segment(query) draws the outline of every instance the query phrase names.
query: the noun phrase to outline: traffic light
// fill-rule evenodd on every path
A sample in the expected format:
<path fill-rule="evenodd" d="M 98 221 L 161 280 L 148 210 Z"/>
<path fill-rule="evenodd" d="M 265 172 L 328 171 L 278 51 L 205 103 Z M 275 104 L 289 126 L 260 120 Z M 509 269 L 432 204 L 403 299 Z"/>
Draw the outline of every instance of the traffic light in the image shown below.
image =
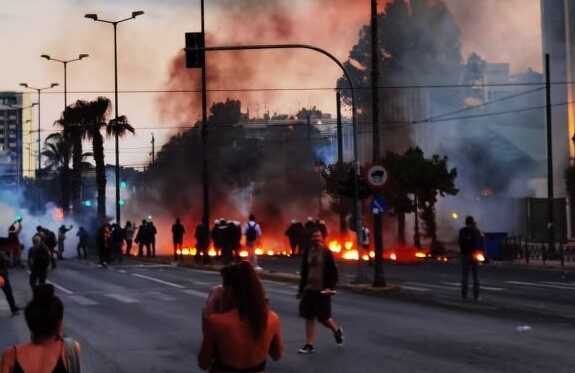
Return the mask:
<path fill-rule="evenodd" d="M 87 207 L 91 207 L 92 205 L 92 201 L 90 200 L 86 200 L 82 203 Z"/>
<path fill-rule="evenodd" d="M 125 200 L 122 198 L 118 200 L 120 201 L 118 202 L 120 206 L 124 206 L 125 204 Z"/>
<path fill-rule="evenodd" d="M 120 187 L 121 189 L 125 189 L 127 185 L 126 181 L 122 180 L 120 183 Z"/>
<path fill-rule="evenodd" d="M 204 48 L 205 44 L 204 38 L 204 34 L 201 32 L 189 32 L 185 34 L 185 38 L 186 68 L 200 68 L 204 66 L 205 56 L 205 52 L 203 49 L 199 50 L 197 48 Z"/>

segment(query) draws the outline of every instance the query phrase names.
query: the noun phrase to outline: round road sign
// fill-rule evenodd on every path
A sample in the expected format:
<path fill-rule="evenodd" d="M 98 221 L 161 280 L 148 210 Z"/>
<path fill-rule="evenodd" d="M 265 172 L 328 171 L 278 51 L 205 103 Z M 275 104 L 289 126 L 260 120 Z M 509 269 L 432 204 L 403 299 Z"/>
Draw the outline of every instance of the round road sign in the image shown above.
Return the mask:
<path fill-rule="evenodd" d="M 371 188 L 378 189 L 384 188 L 389 178 L 389 174 L 387 170 L 383 164 L 379 163 L 370 163 L 365 169 L 365 176 L 366 180 Z"/>

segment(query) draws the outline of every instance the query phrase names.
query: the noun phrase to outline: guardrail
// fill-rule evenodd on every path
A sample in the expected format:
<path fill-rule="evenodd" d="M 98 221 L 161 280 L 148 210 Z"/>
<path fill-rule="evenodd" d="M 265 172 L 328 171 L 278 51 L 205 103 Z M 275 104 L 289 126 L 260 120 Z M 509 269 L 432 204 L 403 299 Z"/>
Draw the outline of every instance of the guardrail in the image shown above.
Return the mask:
<path fill-rule="evenodd" d="M 532 260 L 542 261 L 544 263 L 549 262 L 560 263 L 561 267 L 568 263 L 575 263 L 575 243 L 557 243 L 551 246 L 546 243 L 530 242 L 527 238 L 519 236 L 509 236 L 501 240 L 501 255 L 500 259 L 503 261 L 507 260 L 512 261 L 524 261 L 528 263 Z"/>

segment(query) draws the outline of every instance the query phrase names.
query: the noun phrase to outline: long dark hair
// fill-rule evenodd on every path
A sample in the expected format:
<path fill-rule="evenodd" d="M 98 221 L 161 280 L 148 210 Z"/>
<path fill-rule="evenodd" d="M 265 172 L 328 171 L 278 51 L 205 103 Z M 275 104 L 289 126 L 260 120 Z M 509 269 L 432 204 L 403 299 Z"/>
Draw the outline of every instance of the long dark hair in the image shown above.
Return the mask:
<path fill-rule="evenodd" d="M 25 309 L 25 317 L 29 330 L 30 328 L 33 343 L 39 343 L 43 338 L 52 336 L 58 334 L 59 323 L 63 318 L 64 310 L 63 303 L 55 294 L 55 290 L 53 284 L 40 284 L 33 288 L 33 298 L 28 304 Z"/>
<path fill-rule="evenodd" d="M 223 269 L 222 272 L 224 286 L 229 287 L 231 291 L 232 302 L 237 309 L 241 319 L 246 321 L 250 327 L 254 341 L 261 340 L 264 336 L 267 325 L 268 315 L 269 310 L 264 289 L 251 263 L 247 261 L 243 261 L 230 267 L 236 267 L 235 269 L 231 269 L 224 274 Z"/>

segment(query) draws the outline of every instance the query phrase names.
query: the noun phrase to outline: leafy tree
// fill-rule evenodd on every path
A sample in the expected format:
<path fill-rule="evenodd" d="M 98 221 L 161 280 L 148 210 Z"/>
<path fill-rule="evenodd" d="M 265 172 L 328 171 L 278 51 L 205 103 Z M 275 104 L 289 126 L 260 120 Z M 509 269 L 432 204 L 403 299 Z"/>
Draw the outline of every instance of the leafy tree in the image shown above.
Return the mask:
<path fill-rule="evenodd" d="M 232 100 L 228 98 L 225 102 L 220 102 L 212 104 L 210 111 L 212 114 L 209 120 L 208 124 L 211 126 L 225 126 L 229 127 L 235 125 L 239 122 L 241 114 L 241 102 L 238 100 Z"/>
<path fill-rule="evenodd" d="M 346 219 L 344 218 L 352 213 L 353 208 L 352 203 L 352 199 L 342 194 L 342 184 L 348 177 L 349 170 L 353 168 L 353 162 L 342 163 L 328 164 L 323 173 L 323 177 L 325 181 L 327 194 L 332 197 L 330 205 L 331 210 L 340 216 L 340 233 L 345 234 L 348 228 Z"/>
<path fill-rule="evenodd" d="M 437 230 L 435 205 L 439 196 L 451 195 L 455 195 L 459 192 L 454 183 L 457 176 L 457 170 L 454 168 L 449 170 L 447 164 L 448 158 L 433 155 L 431 159 L 426 160 L 426 175 L 428 178 L 428 188 L 422 189 L 419 195 L 419 200 L 421 212 L 421 217 L 424 222 L 425 235 L 431 239 L 431 246 L 433 255 L 443 254 L 445 249 L 437 237 Z"/>
<path fill-rule="evenodd" d="M 378 87 L 387 87 L 379 89 L 379 116 L 381 123 L 404 121 L 410 116 L 405 114 L 401 97 L 412 101 L 420 94 L 426 94 L 422 90 L 412 91 L 399 87 L 457 83 L 454 72 L 458 70 L 461 62 L 459 37 L 460 32 L 453 15 L 441 0 L 392 0 L 385 5 L 383 12 L 377 15 L 378 29 L 378 44 L 377 48 L 379 69 Z M 353 47 L 344 65 L 350 76 L 356 89 L 355 96 L 360 122 L 369 122 L 367 116 L 371 111 L 371 27 L 367 25 L 360 30 L 358 42 Z M 342 97 L 349 102 L 351 96 L 346 78 L 342 77 L 338 81 L 338 87 L 343 89 Z M 386 136 L 389 142 L 385 148 L 392 149 L 399 143 L 400 136 Z M 432 95 L 429 100 L 443 100 L 441 95 Z M 408 140 L 409 136 L 406 134 L 400 138 Z"/>
<path fill-rule="evenodd" d="M 402 156 L 388 151 L 382 160 L 390 174 L 389 182 L 385 189 L 384 194 L 398 219 L 398 243 L 402 245 L 406 244 L 405 219 L 406 214 L 415 212 L 414 219 L 414 243 L 415 247 L 421 247 L 420 237 L 419 218 L 421 217 L 425 224 L 425 234 L 432 239 L 432 247 L 439 247 L 439 242 L 436 235 L 435 206 L 438 196 L 455 195 L 458 191 L 453 184 L 457 174 L 456 169 L 447 170 L 447 157 L 442 158 L 434 154 L 431 159 L 426 159 L 421 148 L 409 148 Z"/>

